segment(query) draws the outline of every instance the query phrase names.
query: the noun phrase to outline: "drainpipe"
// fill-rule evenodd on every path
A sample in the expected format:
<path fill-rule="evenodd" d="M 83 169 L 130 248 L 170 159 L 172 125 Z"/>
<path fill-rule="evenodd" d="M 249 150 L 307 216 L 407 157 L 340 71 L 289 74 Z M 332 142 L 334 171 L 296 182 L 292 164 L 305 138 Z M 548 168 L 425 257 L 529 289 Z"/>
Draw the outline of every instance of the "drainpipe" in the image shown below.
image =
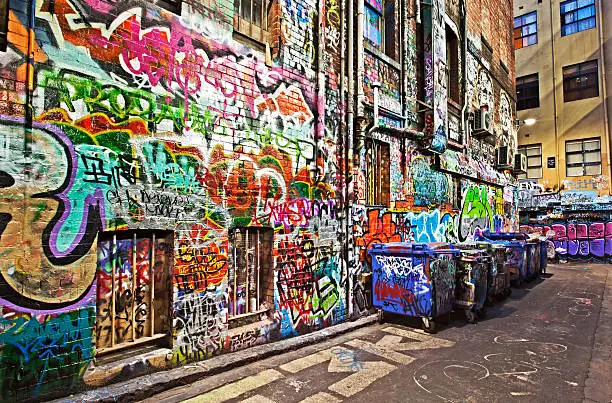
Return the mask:
<path fill-rule="evenodd" d="M 28 5 L 28 21 L 27 25 L 28 31 L 27 61 L 26 70 L 26 93 L 25 122 L 24 126 L 25 132 L 25 148 L 24 152 L 26 157 L 26 161 L 28 161 L 31 154 L 33 118 L 33 101 L 34 79 L 34 47 L 35 35 L 34 31 L 35 25 L 36 0 L 29 0 Z"/>
<path fill-rule="evenodd" d="M 348 138 L 346 134 L 347 128 L 343 123 L 345 122 L 341 120 L 339 135 L 343 140 L 342 155 L 343 161 L 341 174 L 343 187 L 342 190 L 342 199 L 343 219 L 344 243 L 342 252 L 345 268 L 346 277 L 342 276 L 348 280 L 344 285 L 345 289 L 345 306 L 348 307 L 348 317 L 351 317 L 351 295 L 352 290 L 349 286 L 349 281 L 348 281 L 350 269 L 349 254 L 350 243 L 349 236 L 349 219 L 348 198 L 348 180 L 349 176 L 348 171 L 349 166 L 348 161 L 349 154 L 348 149 Z M 339 87 L 340 91 L 339 98 L 339 104 L 342 111 L 341 116 L 345 120 L 346 108 L 345 92 L 346 90 L 345 81 L 346 45 L 345 41 L 346 31 L 345 18 L 340 18 L 340 78 Z M 340 4 L 341 10 L 340 16 L 345 16 L 346 4 L 346 0 L 341 0 Z"/>
<path fill-rule="evenodd" d="M 612 180 L 612 168 L 610 163 L 612 156 L 612 147 L 610 139 L 608 107 L 607 102 L 608 102 L 607 91 L 607 81 L 604 43 L 603 22 L 603 15 L 602 8 L 605 2 L 599 2 L 598 9 L 598 17 L 599 22 L 598 26 L 599 34 L 599 42 L 601 62 L 603 102 L 604 116 L 605 137 L 608 147 L 609 154 L 608 155 L 608 167 L 607 171 L 608 181 Z"/>
<path fill-rule="evenodd" d="M 467 34 L 467 15 L 466 11 L 467 7 L 467 0 L 462 1 L 463 32 L 463 52 L 464 50 L 462 61 L 463 66 L 462 71 L 463 75 L 462 86 L 464 94 L 464 103 L 462 109 L 461 115 L 462 123 L 462 128 L 464 139 L 464 143 L 467 151 L 469 144 L 469 140 L 468 119 L 466 119 L 466 113 L 468 108 L 467 87 L 466 83 L 467 81 L 467 61 L 468 49 L 467 45 L 468 41 Z"/>
<path fill-rule="evenodd" d="M 551 49 L 552 68 L 553 92 L 552 90 L 553 98 L 554 111 L 553 118 L 554 123 L 555 145 L 555 152 L 557 160 L 556 166 L 557 186 L 557 191 L 559 191 L 561 187 L 561 184 L 559 171 L 560 167 L 559 160 L 558 127 L 557 118 L 557 100 L 556 75 L 555 71 L 556 67 L 555 56 L 555 34 L 553 26 L 554 19 L 553 15 L 552 6 L 552 1 L 550 1 L 549 4 L 550 21 Z"/>
<path fill-rule="evenodd" d="M 354 197 L 354 186 L 349 179 L 352 173 L 349 171 L 355 162 L 353 157 L 354 117 L 354 107 L 355 103 L 354 96 L 354 6 L 354 0 L 347 0 L 347 13 L 345 15 L 347 23 L 347 46 L 347 117 L 346 140 L 346 156 L 345 169 L 346 175 L 345 182 L 345 186 L 347 197 L 345 201 L 346 205 L 346 223 L 347 243 L 346 260 L 349 268 L 353 266 L 350 260 L 350 249 L 354 244 L 354 237 L 349 240 L 349 236 L 352 223 L 352 209 Z M 348 283 L 349 291 L 347 294 L 349 313 L 349 317 L 354 316 L 353 305 L 353 292 L 354 286 L 352 273 L 348 273 Z M 352 259 L 357 259 L 354 255 Z"/>
<path fill-rule="evenodd" d="M 325 102 L 323 101 L 325 96 L 325 83 L 326 85 L 325 75 L 323 71 L 323 59 L 322 55 L 324 50 L 323 31 L 323 5 L 324 0 L 317 0 L 317 24 L 316 33 L 317 39 L 316 72 L 317 82 L 316 86 L 317 102 L 317 123 L 315 143 L 315 170 L 317 177 L 314 179 L 317 181 L 321 180 L 321 172 L 319 168 L 319 142 L 325 137 Z"/>
<path fill-rule="evenodd" d="M 363 88 L 364 76 L 364 43 L 363 39 L 364 29 L 364 0 L 357 0 L 357 30 L 356 34 L 357 38 L 356 44 L 357 48 L 357 84 L 356 82 L 357 90 L 357 118 L 363 118 L 364 114 L 364 101 L 365 97 Z"/>

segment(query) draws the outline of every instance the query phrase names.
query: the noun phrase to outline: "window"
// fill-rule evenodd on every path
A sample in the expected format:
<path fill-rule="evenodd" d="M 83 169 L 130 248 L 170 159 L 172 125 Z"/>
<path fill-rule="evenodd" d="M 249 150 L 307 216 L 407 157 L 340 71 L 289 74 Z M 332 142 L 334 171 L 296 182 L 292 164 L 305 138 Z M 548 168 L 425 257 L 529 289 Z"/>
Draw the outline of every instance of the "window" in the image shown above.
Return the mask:
<path fill-rule="evenodd" d="M 598 62 L 596 60 L 565 67 L 563 69 L 563 84 L 564 102 L 569 102 L 599 96 L 598 75 Z"/>
<path fill-rule="evenodd" d="M 567 176 L 592 176 L 601 174 L 601 157 L 600 138 L 592 139 L 570 141 L 566 141 L 566 160 Z"/>
<path fill-rule="evenodd" d="M 514 41 L 515 49 L 519 49 L 525 47 L 537 44 L 537 14 L 536 11 L 514 18 Z"/>
<path fill-rule="evenodd" d="M 517 110 L 522 110 L 534 108 L 538 108 L 540 106 L 539 101 L 539 82 L 538 73 L 530 75 L 516 78 L 517 107 Z"/>
<path fill-rule="evenodd" d="M 228 311 L 230 319 L 254 313 L 259 313 L 272 307 L 274 298 L 274 277 L 272 264 L 273 230 L 268 228 L 243 227 L 234 229 L 230 234 L 230 247 L 229 294 Z"/>
<path fill-rule="evenodd" d="M 268 31 L 268 16 L 267 12 L 269 0 L 234 0 L 234 8 L 235 12 L 234 19 L 234 29 L 235 31 L 252 39 L 261 44 L 264 44 L 270 40 L 270 34 Z"/>
<path fill-rule="evenodd" d="M 453 204 L 452 202 L 453 209 L 457 210 L 461 209 L 461 179 L 458 177 L 453 177 Z"/>
<path fill-rule="evenodd" d="M 535 145 L 531 145 L 519 146 L 518 152 L 527 156 L 527 173 L 519 176 L 519 178 L 537 179 L 542 178 L 542 148 L 540 143 Z"/>
<path fill-rule="evenodd" d="M 8 22 L 9 20 L 9 7 L 8 0 L 0 0 L 0 51 L 6 51 L 7 47 Z"/>
<path fill-rule="evenodd" d="M 153 3 L 160 7 L 165 9 L 175 14 L 180 15 L 181 13 L 182 4 L 182 0 L 153 0 Z"/>
<path fill-rule="evenodd" d="M 364 12 L 365 13 L 364 36 L 366 43 L 395 60 L 399 60 L 398 31 L 396 28 L 395 0 L 366 0 Z"/>
<path fill-rule="evenodd" d="M 173 237 L 171 233 L 119 231 L 112 233 L 103 233 L 99 235 L 97 262 L 97 301 L 96 324 L 96 346 L 98 354 L 150 342 L 167 340 L 169 334 L 170 324 L 169 308 L 171 303 L 170 281 L 173 259 Z"/>
<path fill-rule="evenodd" d="M 388 206 L 390 202 L 390 148 L 389 144 L 377 140 L 367 139 L 366 144 L 366 203 L 370 205 L 379 205 Z"/>
<path fill-rule="evenodd" d="M 446 41 L 447 63 L 447 81 L 448 95 L 450 99 L 458 103 L 460 102 L 459 81 L 459 67 L 458 44 L 458 40 L 453 30 L 447 25 L 446 28 Z"/>
<path fill-rule="evenodd" d="M 561 32 L 562 36 L 573 34 L 582 31 L 594 28 L 596 27 L 595 10 L 594 0 L 572 0 L 561 3 L 560 7 L 561 19 Z"/>

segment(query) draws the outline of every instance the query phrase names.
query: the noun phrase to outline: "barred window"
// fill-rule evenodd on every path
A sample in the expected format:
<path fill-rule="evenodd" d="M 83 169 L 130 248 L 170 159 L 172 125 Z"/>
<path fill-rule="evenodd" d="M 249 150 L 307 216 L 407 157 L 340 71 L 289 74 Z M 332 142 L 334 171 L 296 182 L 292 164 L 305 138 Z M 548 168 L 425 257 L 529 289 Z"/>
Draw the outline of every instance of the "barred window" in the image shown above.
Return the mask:
<path fill-rule="evenodd" d="M 234 19 L 234 31 L 247 37 L 261 44 L 264 44 L 270 41 L 270 34 L 268 26 L 268 9 L 271 5 L 271 0 L 234 0 L 234 8 L 235 12 Z"/>
<path fill-rule="evenodd" d="M 173 264 L 173 234 L 166 232 L 146 232 L 119 231 L 99 234 L 97 262 L 97 293 L 96 338 L 97 353 L 104 353 L 147 343 L 162 342 L 167 345 L 170 328 L 169 308 L 171 303 L 170 283 Z"/>
<path fill-rule="evenodd" d="M 229 292 L 228 311 L 230 319 L 245 315 L 263 312 L 273 306 L 274 296 L 274 274 L 272 260 L 273 236 L 273 230 L 269 228 L 241 227 L 233 230 L 230 234 L 230 241 Z"/>
<path fill-rule="evenodd" d="M 388 206 L 390 203 L 390 148 L 389 144 L 381 141 L 370 139 L 366 139 L 366 203 L 370 205 L 375 205 Z"/>

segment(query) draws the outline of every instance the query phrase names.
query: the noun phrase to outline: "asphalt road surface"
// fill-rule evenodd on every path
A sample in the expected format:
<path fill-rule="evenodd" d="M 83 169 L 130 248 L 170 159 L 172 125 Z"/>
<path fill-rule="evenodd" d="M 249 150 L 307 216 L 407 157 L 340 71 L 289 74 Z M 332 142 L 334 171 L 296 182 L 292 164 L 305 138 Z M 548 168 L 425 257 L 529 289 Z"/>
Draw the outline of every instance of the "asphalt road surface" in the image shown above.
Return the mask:
<path fill-rule="evenodd" d="M 470 402 L 574 402 L 593 401 L 612 402 L 612 301 L 610 296 L 612 285 L 612 265 L 593 264 L 549 265 L 548 274 L 513 291 L 511 296 L 503 302 L 490 306 L 486 318 L 475 324 L 467 324 L 462 314 L 457 313 L 432 336 L 417 329 L 419 322 L 411 322 L 403 317 L 386 317 L 383 323 L 354 331 L 321 343 L 266 359 L 213 376 L 191 384 L 166 391 L 147 400 L 151 402 L 191 401 L 196 402 L 325 402 L 441 402 L 445 401 Z"/>

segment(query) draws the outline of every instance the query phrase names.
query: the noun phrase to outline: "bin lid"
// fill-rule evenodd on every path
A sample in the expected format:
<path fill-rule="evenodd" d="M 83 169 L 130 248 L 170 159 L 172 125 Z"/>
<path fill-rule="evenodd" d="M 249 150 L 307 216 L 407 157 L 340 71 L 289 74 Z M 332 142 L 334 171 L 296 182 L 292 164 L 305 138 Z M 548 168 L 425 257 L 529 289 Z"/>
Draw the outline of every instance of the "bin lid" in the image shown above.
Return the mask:
<path fill-rule="evenodd" d="M 368 251 L 369 254 L 381 254 L 398 255 L 396 254 L 405 255 L 433 255 L 434 252 L 427 244 L 423 243 L 395 242 L 393 243 L 375 244 L 370 247 Z"/>
<path fill-rule="evenodd" d="M 451 253 L 449 254 L 459 255 L 460 251 L 455 245 L 441 242 L 436 242 L 432 243 L 427 244 L 433 252 L 437 254 L 446 254 Z"/>
<path fill-rule="evenodd" d="M 462 249 L 461 252 L 460 256 L 460 260 L 471 261 L 476 261 L 479 259 L 480 255 L 480 251 L 472 249 Z"/>

